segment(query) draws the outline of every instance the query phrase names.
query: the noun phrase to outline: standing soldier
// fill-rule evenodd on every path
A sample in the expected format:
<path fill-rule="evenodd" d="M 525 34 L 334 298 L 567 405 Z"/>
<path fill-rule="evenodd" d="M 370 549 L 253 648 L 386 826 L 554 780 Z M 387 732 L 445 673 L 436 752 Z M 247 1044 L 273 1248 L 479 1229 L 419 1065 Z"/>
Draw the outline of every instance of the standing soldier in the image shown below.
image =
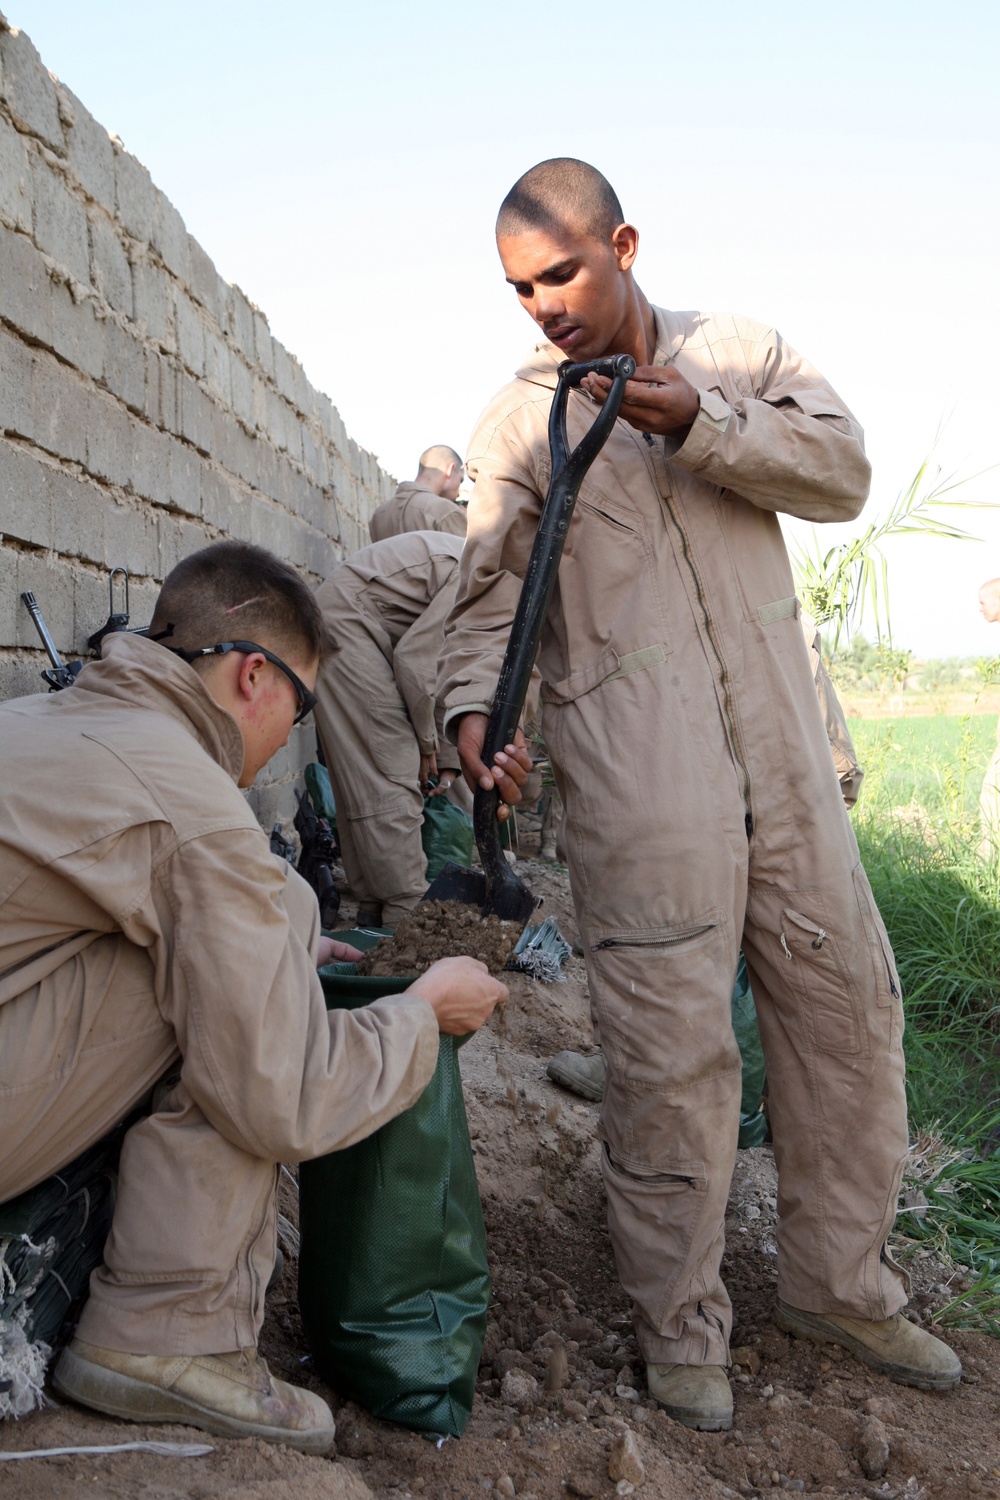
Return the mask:
<path fill-rule="evenodd" d="M 369 528 L 373 543 L 407 532 L 421 530 L 441 531 L 465 538 L 467 526 L 465 507 L 458 503 L 458 496 L 465 474 L 462 458 L 452 449 L 444 445 L 434 445 L 421 455 L 416 480 L 401 482 L 392 498 L 378 507 L 370 517 Z"/>
<path fill-rule="evenodd" d="M 470 784 L 490 776 L 481 758 L 488 710 L 549 477 L 548 416 L 559 362 L 630 353 L 638 365 L 611 436 L 582 484 L 542 642 L 543 729 L 562 795 L 572 888 L 608 1072 L 601 1117 L 610 1233 L 653 1395 L 676 1420 L 709 1431 L 732 1426 L 732 1395 L 726 1375 L 733 1310 L 720 1276 L 724 1217 L 738 1134 L 741 1060 L 730 1022 L 730 996 L 741 944 L 757 1002 L 779 1174 L 777 1326 L 793 1335 L 843 1345 L 890 1378 L 934 1390 L 957 1385 L 962 1369 L 948 1347 L 904 1318 L 905 1279 L 886 1251 L 907 1147 L 901 1000 L 891 949 L 862 867 L 826 740 L 777 511 L 819 522 L 849 520 L 861 511 L 871 479 L 858 424 L 831 386 L 774 331 L 737 317 L 654 308 L 632 277 L 639 241 L 608 181 L 586 163 L 557 158 L 527 172 L 503 201 L 496 231 L 505 276 L 544 336 L 529 360 L 486 409 L 469 449 L 476 499 L 442 666 L 441 693 Z M 569 400 L 569 440 L 579 441 L 611 383 L 592 374 Z"/>

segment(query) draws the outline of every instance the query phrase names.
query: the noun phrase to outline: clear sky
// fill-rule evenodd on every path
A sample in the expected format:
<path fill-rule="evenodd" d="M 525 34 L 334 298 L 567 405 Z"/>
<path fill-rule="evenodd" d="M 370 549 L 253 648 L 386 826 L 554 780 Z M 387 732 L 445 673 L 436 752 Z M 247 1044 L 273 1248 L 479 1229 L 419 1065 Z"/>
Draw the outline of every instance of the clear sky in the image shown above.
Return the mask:
<path fill-rule="evenodd" d="M 9 21 L 28 32 L 47 64 L 145 164 L 227 279 L 238 283 L 341 411 L 350 432 L 400 478 L 412 476 L 420 449 L 439 440 L 463 449 L 479 411 L 533 342 L 532 326 L 503 281 L 491 233 L 499 200 L 518 175 L 541 158 L 566 154 L 590 160 L 609 176 L 642 238 L 636 277 L 652 300 L 672 307 L 734 310 L 774 325 L 824 372 L 863 422 L 876 477 L 865 520 L 880 515 L 930 451 L 946 473 L 972 474 L 1000 461 L 995 389 L 1000 341 L 996 60 L 1000 53 L 1000 7 L 994 0 L 818 2 L 811 0 L 679 4 L 672 0 L 575 0 L 575 4 L 290 0 L 278 7 L 247 0 L 175 0 L 161 7 L 122 0 L 2 0 Z M 889 555 L 895 642 L 922 655 L 1000 654 L 1000 629 L 978 619 L 977 584 L 1000 573 L 1000 510 L 964 516 L 983 543 L 899 542 Z M 963 490 L 970 500 L 1000 501 L 1000 468 Z M 859 529 L 822 528 L 824 544 Z"/>

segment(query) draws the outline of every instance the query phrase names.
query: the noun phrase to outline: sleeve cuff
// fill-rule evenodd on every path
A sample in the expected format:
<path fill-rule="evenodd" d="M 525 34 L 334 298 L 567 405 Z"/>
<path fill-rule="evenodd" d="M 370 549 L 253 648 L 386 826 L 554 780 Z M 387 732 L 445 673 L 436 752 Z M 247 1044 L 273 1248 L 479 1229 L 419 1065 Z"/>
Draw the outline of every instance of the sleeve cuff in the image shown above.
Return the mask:
<path fill-rule="evenodd" d="M 457 719 L 466 714 L 472 712 L 488 715 L 490 711 L 491 705 L 483 702 L 478 702 L 459 705 L 447 710 L 444 715 L 443 726 L 444 732 L 452 743 L 457 743 Z M 452 727 L 453 723 L 455 728 L 453 733 Z"/>
<path fill-rule="evenodd" d="M 684 441 L 671 449 L 669 433 L 666 438 L 667 457 L 693 467 L 711 452 L 716 436 L 725 432 L 735 411 L 717 392 L 698 389 L 699 411 Z"/>

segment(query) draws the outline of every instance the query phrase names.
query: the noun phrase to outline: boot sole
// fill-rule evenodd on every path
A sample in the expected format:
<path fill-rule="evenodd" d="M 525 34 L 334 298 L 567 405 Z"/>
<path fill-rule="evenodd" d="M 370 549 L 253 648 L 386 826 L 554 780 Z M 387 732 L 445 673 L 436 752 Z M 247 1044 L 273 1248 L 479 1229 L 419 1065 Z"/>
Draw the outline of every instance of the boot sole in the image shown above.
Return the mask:
<path fill-rule="evenodd" d="M 918 1371 L 882 1358 L 858 1339 L 836 1325 L 818 1315 L 795 1309 L 790 1309 L 778 1302 L 773 1313 L 773 1322 L 782 1331 L 818 1344 L 831 1343 L 847 1349 L 876 1372 L 886 1375 L 895 1382 L 928 1391 L 940 1391 L 952 1389 L 961 1382 L 961 1369 L 954 1373 L 942 1372 L 938 1374 Z"/>
<path fill-rule="evenodd" d="M 604 1091 L 561 1070 L 548 1068 L 547 1075 L 552 1081 L 569 1092 L 590 1102 L 602 1103 Z"/>
<path fill-rule="evenodd" d="M 672 1406 L 658 1401 L 658 1405 L 665 1414 L 687 1428 L 699 1431 L 714 1432 L 731 1430 L 733 1425 L 733 1411 L 719 1412 L 696 1415 L 688 1408 Z"/>
<path fill-rule="evenodd" d="M 328 1452 L 335 1439 L 335 1426 L 307 1431 L 298 1431 L 241 1421 L 205 1407 L 181 1394 L 137 1380 L 82 1359 L 67 1347 L 63 1352 L 52 1376 L 52 1386 L 60 1394 L 88 1408 L 129 1421 L 151 1423 L 182 1423 L 219 1437 L 254 1437 L 271 1442 L 284 1444 L 306 1454 L 320 1456 Z"/>

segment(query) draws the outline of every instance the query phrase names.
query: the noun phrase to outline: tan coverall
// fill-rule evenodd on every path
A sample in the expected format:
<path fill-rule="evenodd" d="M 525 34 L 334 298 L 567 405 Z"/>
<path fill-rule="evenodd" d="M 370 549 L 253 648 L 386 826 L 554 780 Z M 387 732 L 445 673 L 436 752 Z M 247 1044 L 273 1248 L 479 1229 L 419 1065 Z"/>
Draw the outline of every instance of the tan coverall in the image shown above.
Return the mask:
<path fill-rule="evenodd" d="M 113 1227 L 78 1328 L 82 1339 L 123 1352 L 163 1355 L 223 1352 L 256 1344 L 276 1241 L 276 1163 L 313 1157 L 360 1139 L 413 1103 L 433 1073 L 439 1047 L 431 1005 L 414 994 L 380 1000 L 365 1009 L 327 1012 L 314 965 L 320 923 L 315 895 L 285 862 L 275 858 L 236 783 L 244 755 L 239 726 L 211 697 L 193 669 L 155 643 L 125 634 L 106 638 L 103 661 L 87 665 L 71 690 L 0 705 L 0 1199 L 9 1199 L 61 1168 L 123 1118 L 173 1063 L 181 1081 L 125 1137 Z"/>
<path fill-rule="evenodd" d="M 821 632 L 812 617 L 803 612 L 800 618 L 803 634 L 808 650 L 815 688 L 823 715 L 829 744 L 838 778 L 845 807 L 850 810 L 856 804 L 864 774 L 858 763 L 856 751 L 848 728 L 845 714 L 823 659 Z"/>
<path fill-rule="evenodd" d="M 372 542 L 379 542 L 411 531 L 424 530 L 439 531 L 465 538 L 467 523 L 466 507 L 454 501 L 438 495 L 413 481 L 405 481 L 399 485 L 393 497 L 376 508 L 368 522 Z"/>
<path fill-rule="evenodd" d="M 749 966 L 766 1059 L 779 1178 L 779 1296 L 798 1308 L 882 1319 L 906 1302 L 902 1275 L 884 1256 L 907 1141 L 898 981 L 888 940 L 865 877 L 830 755 L 776 510 L 818 521 L 851 519 L 867 496 L 870 474 L 859 427 L 836 393 L 773 331 L 734 317 L 656 310 L 656 364 L 672 362 L 700 393 L 700 412 L 685 439 L 648 437 L 620 421 L 582 484 L 542 642 L 543 729 L 565 806 L 570 875 L 608 1075 L 601 1117 L 610 1232 L 644 1358 L 657 1363 L 727 1364 L 732 1308 L 719 1276 L 726 1202 L 737 1141 L 741 1063 L 730 1022 L 732 980 L 741 943 Z M 545 343 L 485 411 L 472 442 L 468 467 L 476 479 L 457 604 L 449 625 L 439 686 L 448 717 L 488 706 L 549 476 L 547 420 L 560 352 Z M 578 391 L 569 402 L 569 441 L 578 442 L 596 408 Z"/>
<path fill-rule="evenodd" d="M 382 904 L 382 924 L 394 928 L 426 890 L 426 862 L 421 843 L 423 797 L 419 782 L 419 758 L 438 749 L 435 685 L 446 620 L 454 601 L 463 539 L 444 532 L 415 531 L 366 546 L 338 566 L 316 593 L 336 649 L 326 659 L 319 674 L 315 716 L 337 806 L 338 833 L 345 871 L 360 904 Z"/>

